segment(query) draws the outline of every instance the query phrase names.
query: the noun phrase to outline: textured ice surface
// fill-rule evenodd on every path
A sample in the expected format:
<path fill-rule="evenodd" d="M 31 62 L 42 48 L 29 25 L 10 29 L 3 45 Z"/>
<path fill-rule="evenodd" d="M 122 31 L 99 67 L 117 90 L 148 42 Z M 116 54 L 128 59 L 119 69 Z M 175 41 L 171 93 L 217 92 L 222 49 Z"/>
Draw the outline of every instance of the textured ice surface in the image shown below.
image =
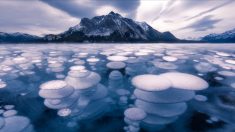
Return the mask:
<path fill-rule="evenodd" d="M 187 132 L 196 131 L 201 131 L 205 132 L 214 131 L 235 131 L 235 109 L 234 105 L 235 99 L 235 65 L 234 61 L 235 57 L 235 46 L 222 44 L 218 45 L 196 44 L 144 44 L 104 44 L 61 44 L 33 45 L 29 44 L 25 45 L 12 45 L 4 44 L 0 46 L 0 132 L 45 132 L 50 131 L 67 132 L 83 132 L 98 131 L 107 132 L 116 131 L 121 132 L 126 131 L 130 132 L 145 131 L 183 131 Z"/>

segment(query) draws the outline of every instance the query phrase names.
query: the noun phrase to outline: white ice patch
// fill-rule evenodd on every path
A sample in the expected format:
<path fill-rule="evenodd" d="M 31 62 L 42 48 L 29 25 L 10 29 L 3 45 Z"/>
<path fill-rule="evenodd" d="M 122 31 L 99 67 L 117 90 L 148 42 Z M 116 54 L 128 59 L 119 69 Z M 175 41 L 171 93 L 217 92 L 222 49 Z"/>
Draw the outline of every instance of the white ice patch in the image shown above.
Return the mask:
<path fill-rule="evenodd" d="M 171 83 L 167 78 L 160 76 L 148 74 L 144 75 L 141 75 L 137 76 L 132 79 L 132 86 L 133 84 L 136 88 L 147 91 L 158 91 L 165 90 L 171 87 Z"/>
<path fill-rule="evenodd" d="M 218 74 L 224 76 L 230 77 L 234 77 L 235 76 L 235 72 L 229 71 L 219 71 Z"/>
<path fill-rule="evenodd" d="M 17 64 L 21 64 L 26 63 L 29 61 L 24 57 L 17 57 L 12 60 Z"/>
<path fill-rule="evenodd" d="M 216 68 L 209 63 L 204 62 L 200 62 L 200 63 L 195 65 L 195 69 L 199 72 L 205 73 L 210 72 L 216 71 L 218 69 Z"/>
<path fill-rule="evenodd" d="M 63 117 L 68 116 L 70 115 L 72 111 L 70 109 L 66 108 L 62 109 L 60 109 L 57 113 L 58 115 Z"/>
<path fill-rule="evenodd" d="M 80 89 L 80 90 L 89 88 L 98 84 L 101 79 L 100 75 L 94 72 L 89 72 L 91 71 L 84 72 L 85 76 L 79 76 L 79 74 L 81 74 L 82 74 L 80 70 L 80 73 L 79 73 L 78 72 L 78 76 L 76 76 L 76 72 L 73 76 L 70 75 L 65 78 L 65 80 L 68 84 L 69 85 L 76 89 Z"/>
<path fill-rule="evenodd" d="M 146 112 L 141 109 L 137 108 L 129 108 L 127 109 L 126 109 L 124 113 L 125 117 L 126 117 L 131 120 L 135 121 L 139 121 L 144 119 L 145 117 L 146 119 L 147 114 L 145 113 Z"/>
<path fill-rule="evenodd" d="M 71 87 L 63 87 L 65 88 L 55 89 L 42 89 L 39 91 L 39 95 L 44 98 L 55 99 L 63 98 L 68 96 L 72 94 L 74 91 L 75 90 Z"/>
<path fill-rule="evenodd" d="M 123 76 L 119 71 L 116 70 L 112 71 L 109 75 L 109 79 L 112 80 L 119 80 L 123 78 Z"/>
<path fill-rule="evenodd" d="M 60 89 L 64 88 L 67 84 L 65 81 L 59 80 L 52 80 L 54 81 L 49 81 L 41 85 L 40 88 L 46 90 L 50 89 L 51 90 L 56 89 Z"/>
<path fill-rule="evenodd" d="M 7 86 L 6 82 L 5 82 L 1 80 L 0 81 L 0 89 L 3 88 L 5 88 Z"/>
<path fill-rule="evenodd" d="M 174 62 L 178 60 L 179 59 L 173 56 L 163 56 L 162 59 L 169 62 Z"/>
<path fill-rule="evenodd" d="M 169 70 L 173 70 L 178 69 L 178 66 L 177 65 L 170 62 L 164 62 L 152 61 L 153 65 L 157 68 L 159 68 Z"/>
<path fill-rule="evenodd" d="M 203 102 L 207 101 L 208 99 L 206 96 L 202 95 L 197 95 L 193 98 L 195 98 L 195 100 Z"/>
<path fill-rule="evenodd" d="M 12 105 L 5 105 L 4 108 L 8 110 L 12 109 L 16 106 Z"/>
<path fill-rule="evenodd" d="M 89 58 L 85 61 L 92 63 L 95 63 L 100 61 L 100 59 L 99 58 L 91 57 L 93 58 Z"/>
<path fill-rule="evenodd" d="M 21 116 L 13 116 L 11 117 L 5 118 L 5 124 L 0 130 L 2 132 L 18 132 L 22 131 L 30 125 L 30 122 L 28 118 Z"/>
<path fill-rule="evenodd" d="M 235 65 L 235 60 L 229 59 L 227 60 L 225 60 L 225 62 L 231 64 Z"/>
<path fill-rule="evenodd" d="M 190 74 L 174 72 L 168 72 L 170 73 L 166 73 L 159 75 L 168 79 L 169 79 L 172 84 L 172 87 L 181 89 L 190 90 L 202 90 L 208 88 L 209 85 L 208 84 L 206 81 L 196 76 Z"/>
<path fill-rule="evenodd" d="M 146 56 L 150 54 L 146 52 L 135 52 L 135 54 L 134 52 L 135 56 L 138 56 L 136 57 L 141 56 Z"/>
<path fill-rule="evenodd" d="M 223 52 L 216 52 L 216 54 L 223 57 L 227 57 L 232 56 L 230 54 Z"/>
<path fill-rule="evenodd" d="M 3 115 L 5 117 L 10 117 L 16 115 L 18 112 L 15 110 L 8 110 L 4 112 Z"/>
<path fill-rule="evenodd" d="M 111 69 L 120 69 L 125 68 L 126 64 L 123 62 L 110 62 L 106 64 L 107 67 Z"/>
<path fill-rule="evenodd" d="M 107 59 L 111 61 L 119 61 L 120 62 L 128 60 L 128 57 L 122 56 L 108 56 Z"/>
<path fill-rule="evenodd" d="M 77 71 L 78 71 L 86 69 L 86 67 L 82 65 L 78 65 L 70 67 L 70 70 Z"/>
<path fill-rule="evenodd" d="M 235 88 L 235 83 L 232 83 L 230 86 L 233 88 Z"/>

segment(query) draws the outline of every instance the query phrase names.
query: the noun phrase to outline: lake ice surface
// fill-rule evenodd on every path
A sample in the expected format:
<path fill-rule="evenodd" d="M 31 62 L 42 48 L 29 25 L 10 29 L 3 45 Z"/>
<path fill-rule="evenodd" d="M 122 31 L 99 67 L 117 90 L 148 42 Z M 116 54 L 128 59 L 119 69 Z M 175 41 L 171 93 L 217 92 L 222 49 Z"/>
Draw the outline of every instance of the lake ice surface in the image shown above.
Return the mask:
<path fill-rule="evenodd" d="M 235 131 L 235 44 L 14 44 L 0 44 L 0 132 L 48 132 L 46 131 L 67 132 L 126 132 L 164 131 L 177 132 L 203 131 L 230 132 Z"/>

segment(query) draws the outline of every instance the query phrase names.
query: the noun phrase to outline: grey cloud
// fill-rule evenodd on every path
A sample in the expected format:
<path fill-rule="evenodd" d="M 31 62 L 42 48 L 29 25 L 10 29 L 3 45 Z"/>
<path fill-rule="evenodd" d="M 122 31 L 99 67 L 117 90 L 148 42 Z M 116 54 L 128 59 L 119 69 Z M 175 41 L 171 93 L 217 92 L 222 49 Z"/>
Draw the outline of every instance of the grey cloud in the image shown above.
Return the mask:
<path fill-rule="evenodd" d="M 231 0 L 227 1 L 214 7 L 207 10 L 203 11 L 196 15 L 186 19 L 186 21 L 191 20 L 195 18 L 199 17 L 206 14 L 216 10 L 229 4 L 235 2 L 234 0 Z"/>
<path fill-rule="evenodd" d="M 53 7 L 61 10 L 74 17 L 79 17 L 77 18 L 85 17 L 89 17 L 94 16 L 95 12 L 94 14 L 94 9 L 93 9 L 90 7 L 82 5 L 80 5 L 74 0 L 66 0 L 68 1 L 60 0 L 40 0 L 47 4 Z"/>
<path fill-rule="evenodd" d="M 129 17 L 135 17 L 137 8 L 140 4 L 140 0 L 100 0 L 89 0 L 82 4 L 82 5 L 77 2 L 75 1 L 77 0 L 66 0 L 68 1 L 60 0 L 40 0 L 42 1 L 53 7 L 61 10 L 67 13 L 72 16 L 80 18 L 83 17 L 90 17 L 95 15 L 95 10 L 97 7 L 98 6 L 103 6 L 107 5 L 112 6 L 118 9 L 123 12 L 127 13 Z M 86 4 L 85 6 L 83 5 Z"/>
<path fill-rule="evenodd" d="M 167 3 L 165 8 L 161 7 L 163 8 L 161 10 L 157 17 L 152 20 L 154 21 L 158 19 L 164 14 L 168 11 L 169 11 L 169 10 L 171 7 L 176 1 L 177 0 L 169 0 Z"/>
<path fill-rule="evenodd" d="M 112 2 L 108 3 L 112 6 L 113 6 L 128 14 L 128 17 L 135 18 L 137 9 L 138 8 L 140 4 L 140 0 L 127 0 L 129 1 L 125 0 L 127 1 L 123 0 L 108 0 Z"/>
<path fill-rule="evenodd" d="M 106 1 L 108 0 L 102 0 L 105 1 L 109 2 L 108 4 L 113 6 L 125 12 L 131 11 L 131 12 L 136 10 L 140 4 L 140 0 L 127 0 L 129 1 L 125 0 L 112 0 Z"/>
<path fill-rule="evenodd" d="M 195 31 L 204 31 L 215 28 L 215 24 L 216 24 L 221 21 L 223 20 L 221 19 L 213 19 L 213 15 L 210 15 L 206 16 L 190 25 L 183 28 L 181 28 L 181 30 L 183 29 L 187 29 L 189 28 L 194 30 Z"/>
<path fill-rule="evenodd" d="M 212 1 L 213 0 L 207 1 L 209 0 L 184 0 L 184 2 L 182 6 L 182 8 L 185 8 L 183 9 L 188 8 L 189 8 L 202 5 L 203 4 L 207 4 L 207 3 Z"/>
<path fill-rule="evenodd" d="M 0 31 L 3 32 L 24 32 L 37 35 L 41 35 L 43 33 L 54 33 L 54 32 L 58 33 L 61 31 L 63 31 L 77 22 L 66 20 L 71 16 L 66 16 L 62 15 L 58 16 L 54 16 L 53 14 L 47 12 L 46 8 L 43 7 L 44 4 L 43 4 L 39 6 L 38 5 L 37 1 L 26 1 L 21 0 L 23 1 L 11 1 L 1 2 L 0 7 Z M 79 21 L 78 19 L 77 24 Z"/>

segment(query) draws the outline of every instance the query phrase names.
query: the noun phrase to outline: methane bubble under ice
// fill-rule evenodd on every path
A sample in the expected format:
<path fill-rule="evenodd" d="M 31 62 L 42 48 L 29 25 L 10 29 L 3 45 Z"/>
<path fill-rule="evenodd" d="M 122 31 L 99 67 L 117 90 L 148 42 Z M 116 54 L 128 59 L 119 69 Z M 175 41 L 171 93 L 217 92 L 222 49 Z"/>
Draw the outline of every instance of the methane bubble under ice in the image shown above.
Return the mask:
<path fill-rule="evenodd" d="M 114 128 L 118 131 L 126 131 L 130 132 L 145 131 L 198 131 L 210 131 L 222 129 L 225 131 L 234 131 L 234 99 L 235 78 L 234 46 L 230 45 L 216 45 L 212 46 L 200 45 L 180 45 L 144 44 L 132 45 L 122 44 L 104 45 L 62 44 L 34 45 L 29 44 L 25 45 L 14 45 L 14 46 L 2 44 L 0 50 L 0 132 L 22 132 L 47 131 L 52 128 L 56 131 L 84 131 Z M 211 126 L 209 127 L 198 127 L 198 123 L 194 123 L 202 116 L 201 126 Z M 217 125 L 218 122 L 223 125 Z"/>

